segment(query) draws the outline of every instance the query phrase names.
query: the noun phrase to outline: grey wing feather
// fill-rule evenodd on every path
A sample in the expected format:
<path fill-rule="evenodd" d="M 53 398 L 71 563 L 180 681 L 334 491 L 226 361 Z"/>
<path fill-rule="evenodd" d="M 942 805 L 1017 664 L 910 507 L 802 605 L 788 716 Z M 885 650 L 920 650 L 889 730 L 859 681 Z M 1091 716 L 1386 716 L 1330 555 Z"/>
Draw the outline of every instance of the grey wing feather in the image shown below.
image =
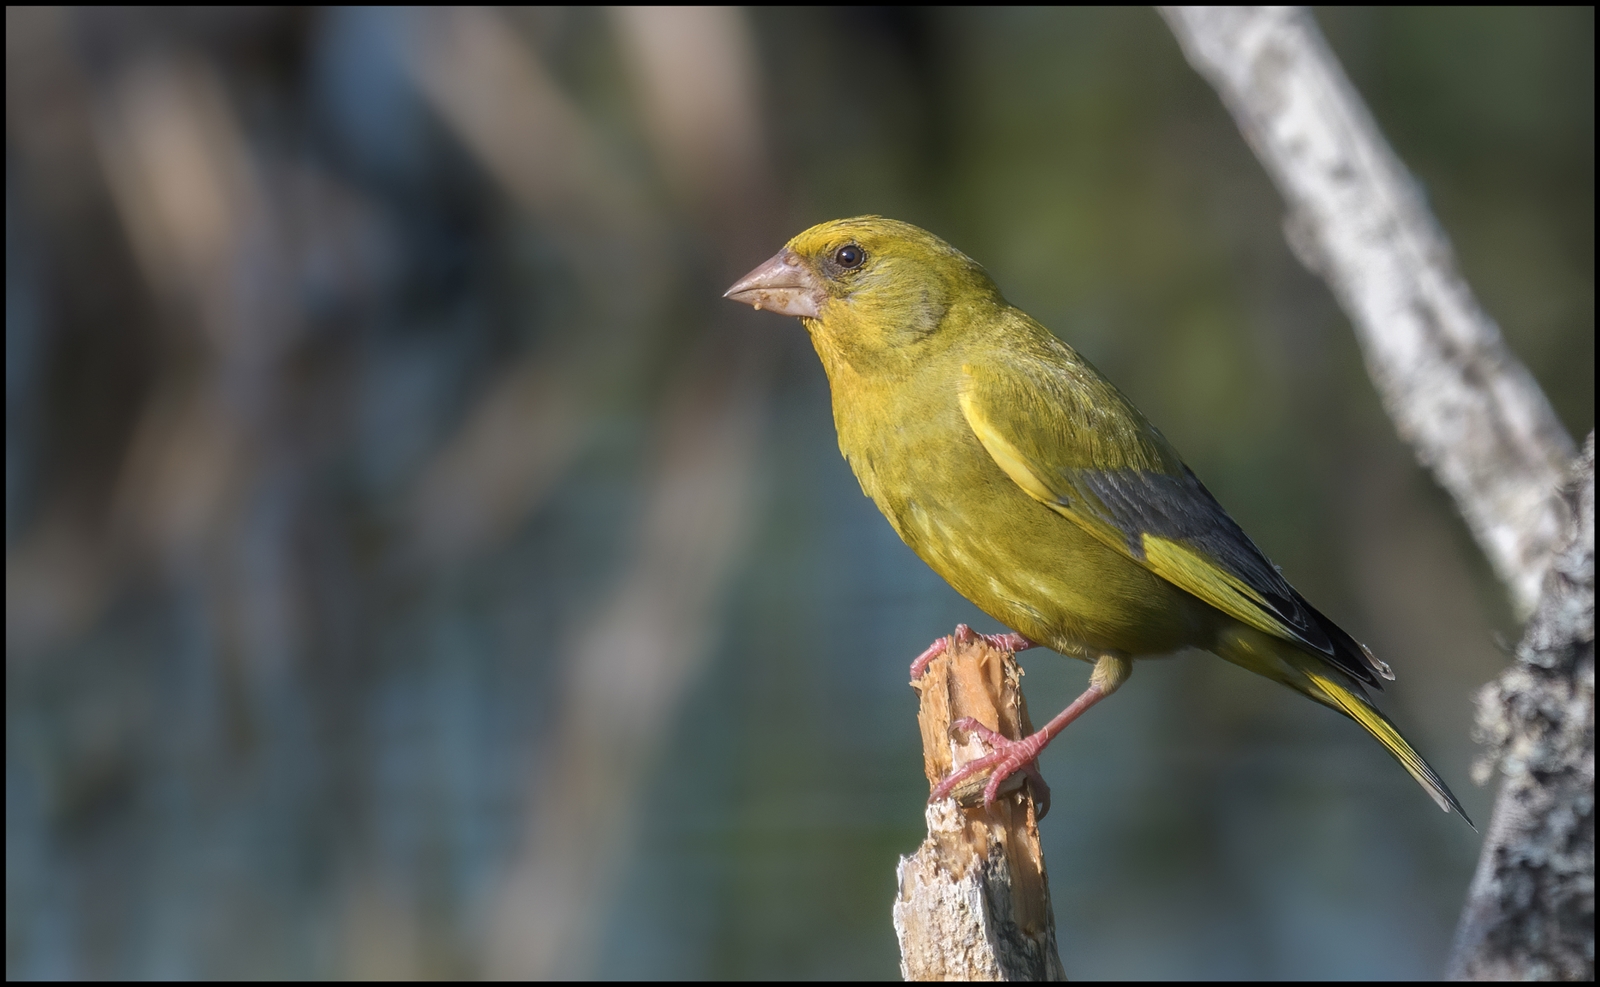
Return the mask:
<path fill-rule="evenodd" d="M 1182 475 L 1130 469 L 1109 470 L 1081 469 L 1073 471 L 1074 487 L 1083 495 L 1083 503 L 1071 505 L 1076 509 L 1085 508 L 1125 534 L 1129 550 L 1137 558 L 1144 558 L 1142 536 L 1146 533 L 1194 547 L 1259 593 L 1278 618 L 1305 645 L 1362 682 L 1378 686 L 1374 668 L 1386 677 L 1393 675 L 1362 646 L 1306 602 L 1185 465 Z"/>
<path fill-rule="evenodd" d="M 1145 557 L 1142 536 L 1147 533 L 1196 547 L 1263 596 L 1272 610 L 1307 645 L 1333 658 L 1334 646 L 1322 624 L 1258 547 L 1186 466 L 1181 477 L 1144 470 L 1076 470 L 1077 489 L 1092 496 L 1084 498 L 1088 508 L 1128 536 L 1128 549 L 1137 558 Z"/>

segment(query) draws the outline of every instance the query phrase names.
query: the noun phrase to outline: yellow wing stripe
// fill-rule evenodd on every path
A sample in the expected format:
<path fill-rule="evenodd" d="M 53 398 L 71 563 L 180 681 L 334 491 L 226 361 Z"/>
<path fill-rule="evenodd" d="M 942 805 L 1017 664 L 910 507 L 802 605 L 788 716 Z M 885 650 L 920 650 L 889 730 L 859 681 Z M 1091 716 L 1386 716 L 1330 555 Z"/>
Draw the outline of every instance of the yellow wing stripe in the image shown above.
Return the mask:
<path fill-rule="evenodd" d="M 975 406 L 969 391 L 963 389 L 959 396 L 959 404 L 970 426 L 987 452 L 1007 476 L 1032 497 L 1053 508 L 1058 507 L 1055 494 L 1028 468 L 1027 458 L 997 431 Z"/>
<path fill-rule="evenodd" d="M 970 426 L 990 456 L 1008 477 L 1031 497 L 1078 525 L 1108 546 L 1131 556 L 1124 536 L 1113 527 L 1095 518 L 1085 516 L 1064 505 L 1059 498 L 1029 467 L 1027 457 L 994 428 L 975 405 L 967 392 L 963 391 L 959 396 L 959 403 Z"/>
<path fill-rule="evenodd" d="M 1245 582 L 1207 561 L 1202 555 L 1174 541 L 1146 534 L 1141 537 L 1145 556 L 1142 562 L 1154 573 L 1218 609 L 1260 631 L 1287 640 L 1294 640 L 1294 632 L 1268 614 L 1266 601 Z M 1108 546 L 1132 556 L 1124 535 L 1109 525 L 1071 509 L 1029 467 L 1027 457 L 990 424 L 965 389 L 959 395 L 960 406 L 975 435 L 1002 471 L 1029 495 L 1085 529 Z"/>
<path fill-rule="evenodd" d="M 1158 575 L 1216 608 L 1264 633 L 1290 640 L 1295 638 L 1292 630 L 1270 616 L 1265 609 L 1268 605 L 1264 598 L 1248 584 L 1210 562 L 1199 553 L 1177 542 L 1144 533 L 1142 540 L 1148 567 Z"/>

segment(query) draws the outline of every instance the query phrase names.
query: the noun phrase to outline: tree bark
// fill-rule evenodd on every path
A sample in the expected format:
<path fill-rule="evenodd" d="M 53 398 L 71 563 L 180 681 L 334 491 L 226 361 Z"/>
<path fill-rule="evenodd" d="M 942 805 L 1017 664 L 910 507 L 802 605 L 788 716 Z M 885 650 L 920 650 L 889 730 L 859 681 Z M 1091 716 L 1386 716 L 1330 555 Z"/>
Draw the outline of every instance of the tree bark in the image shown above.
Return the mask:
<path fill-rule="evenodd" d="M 1594 435 L 1592 431 L 1563 496 L 1574 517 L 1569 539 L 1548 572 L 1540 605 L 1517 650 L 1516 663 L 1478 694 L 1477 732 L 1490 749 L 1475 771 L 1481 784 L 1498 765 L 1504 781 L 1456 936 L 1448 973 L 1452 979 L 1492 980 L 1527 979 L 1594 980 L 1594 658 Z"/>
<path fill-rule="evenodd" d="M 1575 465 L 1572 443 L 1529 371 L 1513 356 L 1457 271 L 1449 244 L 1408 172 L 1391 150 L 1304 7 L 1161 7 L 1190 62 L 1217 90 L 1289 205 L 1286 235 L 1298 258 L 1328 283 L 1353 323 L 1371 376 L 1398 431 L 1451 495 L 1523 617 L 1532 616 L 1513 666 L 1479 695 L 1478 729 L 1491 751 L 1476 773 L 1485 782 L 1497 764 L 1506 776 L 1456 939 L 1449 974 L 1468 979 L 1594 978 L 1593 736 L 1594 634 L 1593 433 Z"/>
<path fill-rule="evenodd" d="M 1299 259 L 1327 282 L 1353 323 L 1371 376 L 1398 431 L 1453 499 L 1511 596 L 1520 618 L 1531 614 L 1566 520 L 1556 493 L 1577 450 L 1529 371 L 1507 348 L 1493 319 L 1483 310 L 1455 266 L 1451 245 L 1427 207 L 1414 181 L 1387 143 L 1305 7 L 1160 7 L 1191 63 L 1215 87 L 1289 206 L 1285 235 Z"/>
<path fill-rule="evenodd" d="M 927 806 L 928 837 L 914 854 L 901 858 L 897 871 L 899 890 L 893 909 L 893 921 L 901 952 L 901 972 L 905 980 L 1065 980 L 1065 975 L 1057 950 L 1054 918 L 1032 796 L 1019 774 L 1012 777 L 993 806 L 981 806 L 983 775 L 960 787 L 953 797 Z M 951 737 L 950 723 L 968 715 L 1009 738 L 1018 740 L 1033 730 L 1020 689 L 1021 671 L 1011 654 L 993 649 L 981 639 L 961 645 L 952 637 L 949 649 L 929 664 L 923 676 L 911 684 L 921 697 L 918 719 L 924 743 L 925 771 L 931 788 L 955 768 L 988 752 L 980 739 Z"/>

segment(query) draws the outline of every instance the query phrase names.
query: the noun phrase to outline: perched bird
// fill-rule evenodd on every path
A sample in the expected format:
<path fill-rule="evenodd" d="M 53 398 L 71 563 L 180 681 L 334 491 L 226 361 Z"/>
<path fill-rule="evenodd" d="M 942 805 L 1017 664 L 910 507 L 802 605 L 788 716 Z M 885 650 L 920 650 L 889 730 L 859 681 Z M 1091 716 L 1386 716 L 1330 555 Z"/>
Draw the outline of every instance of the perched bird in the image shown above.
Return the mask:
<path fill-rule="evenodd" d="M 1161 433 L 1081 355 L 1003 297 L 980 265 L 937 237 L 905 222 L 866 216 L 824 223 L 803 232 L 727 291 L 725 297 L 802 319 L 829 378 L 839 445 L 860 483 L 907 545 L 966 598 L 1014 632 L 989 638 L 1006 651 L 1041 645 L 1094 664 L 1087 691 L 1037 733 L 1014 742 L 968 721 L 953 725 L 981 732 L 993 751 L 944 778 L 932 798 L 943 798 L 961 781 L 989 769 L 984 801 L 993 801 L 1003 780 L 1020 769 L 1036 776 L 1035 758 L 1068 723 L 1122 686 L 1135 659 L 1196 647 L 1272 679 L 1352 718 L 1385 747 L 1444 810 L 1466 814 L 1439 776 L 1367 698 L 1365 688 L 1394 677 L 1388 666 L 1305 600 L 1204 487 Z M 940 638 L 912 665 L 914 679 L 944 646 Z"/>

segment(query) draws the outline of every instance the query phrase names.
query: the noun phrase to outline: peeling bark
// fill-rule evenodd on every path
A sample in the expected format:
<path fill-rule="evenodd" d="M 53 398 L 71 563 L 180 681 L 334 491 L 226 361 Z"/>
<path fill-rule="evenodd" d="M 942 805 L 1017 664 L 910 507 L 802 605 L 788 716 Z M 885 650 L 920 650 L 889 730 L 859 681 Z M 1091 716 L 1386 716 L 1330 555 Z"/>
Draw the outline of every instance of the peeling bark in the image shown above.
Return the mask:
<path fill-rule="evenodd" d="M 1033 800 L 1020 773 L 1012 777 L 993 806 L 981 806 L 983 776 L 958 789 L 955 797 L 927 806 L 928 837 L 914 854 L 901 858 L 897 871 L 899 890 L 893 909 L 894 926 L 901 951 L 901 972 L 905 980 L 1064 980 Z M 967 715 L 1013 740 L 1033 732 L 1020 689 L 1021 671 L 1011 654 L 993 649 L 981 639 L 959 645 L 952 638 L 950 649 L 930 663 L 924 675 L 912 684 L 922 699 L 918 717 L 924 744 L 925 771 L 931 788 L 953 769 L 987 753 L 981 740 L 951 738 L 949 726 Z"/>

